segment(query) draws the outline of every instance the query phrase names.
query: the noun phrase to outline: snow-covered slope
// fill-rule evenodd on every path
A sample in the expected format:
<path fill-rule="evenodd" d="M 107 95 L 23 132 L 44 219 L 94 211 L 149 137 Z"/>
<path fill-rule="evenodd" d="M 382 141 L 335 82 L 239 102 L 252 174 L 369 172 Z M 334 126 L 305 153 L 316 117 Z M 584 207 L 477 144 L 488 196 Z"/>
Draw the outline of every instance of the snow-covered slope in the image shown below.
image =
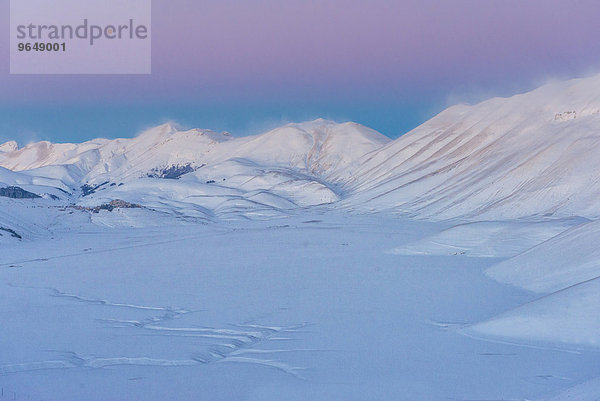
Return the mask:
<path fill-rule="evenodd" d="M 332 182 L 345 182 L 350 179 L 362 156 L 390 142 L 388 138 L 373 130 L 355 123 L 349 123 L 337 124 L 323 119 L 319 119 L 314 121 L 300 124 L 290 124 L 258 136 L 238 139 L 222 146 L 222 152 L 212 160 L 220 161 L 233 158 L 242 158 L 251 160 L 257 163 L 294 168 L 304 172 Z"/>
<path fill-rule="evenodd" d="M 365 154 L 380 147 L 390 140 L 373 130 L 353 123 L 340 124 L 321 119 L 301 124 L 290 124 L 258 136 L 233 139 L 228 133 L 218 133 L 206 130 L 177 131 L 172 125 L 167 124 L 151 129 L 132 139 L 118 139 L 110 141 L 99 139 L 79 144 L 54 144 L 47 142 L 33 143 L 21 149 L 0 153 L 0 165 L 9 169 L 19 171 L 59 165 L 74 165 L 85 172 L 85 180 L 91 184 L 107 181 L 126 181 L 158 173 L 161 168 L 190 165 L 196 168 L 206 165 L 212 165 L 234 159 L 246 159 L 262 165 L 293 168 L 312 174 L 339 180 L 344 177 L 348 177 L 359 158 Z"/>
<path fill-rule="evenodd" d="M 600 253 L 597 245 L 600 240 L 600 221 L 594 221 L 577 226 L 562 233 L 517 256 L 495 265 L 486 271 L 487 275 L 500 282 L 511 284 L 531 291 L 547 294 L 537 300 L 468 328 L 466 332 L 479 336 L 506 339 L 528 343 L 563 343 L 579 347 L 600 347 L 600 316 L 597 309 L 600 304 Z"/>
<path fill-rule="evenodd" d="M 466 333 L 489 338 L 510 339 L 530 344 L 567 344 L 579 347 L 600 347 L 600 316 L 597 309 L 600 304 L 600 277 L 565 289 L 544 297 L 488 320 L 465 329 Z"/>
<path fill-rule="evenodd" d="M 350 203 L 364 205 L 370 209 L 393 209 L 406 211 L 423 217 L 442 218 L 461 216 L 480 219 L 495 219 L 539 215 L 600 217 L 600 205 L 597 201 L 600 189 L 600 76 L 550 84 L 531 92 L 509 98 L 495 98 L 474 106 L 453 106 L 431 120 L 366 158 L 354 176 L 352 186 L 354 193 Z"/>
<path fill-rule="evenodd" d="M 9 141 L 0 145 L 0 152 L 12 152 L 18 150 L 18 144 L 14 141 Z"/>
<path fill-rule="evenodd" d="M 487 270 L 487 274 L 496 280 L 525 288 L 531 291 L 545 293 L 557 291 L 584 281 L 600 277 L 600 249 L 597 245 L 600 241 L 600 221 L 594 221 L 571 229 L 513 258 L 498 264 Z"/>
<path fill-rule="evenodd" d="M 41 197 L 65 199 L 69 198 L 68 189 L 60 179 L 50 178 L 48 177 L 16 172 L 0 167 L 0 188 L 11 187 L 16 186 Z"/>
<path fill-rule="evenodd" d="M 563 232 L 573 226 L 582 223 L 582 219 L 557 219 L 546 221 L 490 221 L 467 223 L 460 224 L 415 242 L 392 249 L 388 253 L 400 255 L 461 255 L 475 257 L 510 257 L 515 256 Z"/>

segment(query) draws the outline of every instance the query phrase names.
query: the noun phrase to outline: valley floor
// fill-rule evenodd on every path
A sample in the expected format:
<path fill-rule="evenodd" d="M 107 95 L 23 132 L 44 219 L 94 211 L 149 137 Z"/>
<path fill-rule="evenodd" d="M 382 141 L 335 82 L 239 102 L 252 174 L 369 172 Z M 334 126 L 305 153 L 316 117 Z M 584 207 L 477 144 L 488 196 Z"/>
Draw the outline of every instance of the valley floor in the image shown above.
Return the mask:
<path fill-rule="evenodd" d="M 445 231 L 449 225 L 375 216 L 352 216 L 316 213 L 260 222 L 245 221 L 142 228 L 102 228 L 90 225 L 78 233 L 65 233 L 46 239 L 0 246 L 0 385 L 4 399 L 39 401 L 174 400 L 504 400 L 549 399 L 562 391 L 600 376 L 599 352 L 555 346 L 529 346 L 478 339 L 461 334 L 462 330 L 541 296 L 486 278 L 483 270 L 504 259 L 497 257 L 470 257 L 459 252 L 436 255 L 396 250 Z"/>

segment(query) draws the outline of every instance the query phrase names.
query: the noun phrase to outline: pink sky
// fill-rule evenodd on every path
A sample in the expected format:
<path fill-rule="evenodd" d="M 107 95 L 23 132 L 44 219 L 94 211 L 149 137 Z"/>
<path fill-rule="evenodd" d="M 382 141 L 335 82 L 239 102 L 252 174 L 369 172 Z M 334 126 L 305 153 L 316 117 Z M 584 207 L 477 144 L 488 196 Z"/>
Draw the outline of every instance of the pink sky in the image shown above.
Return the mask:
<path fill-rule="evenodd" d="M 479 84 L 521 83 L 554 75 L 577 75 L 598 67 L 600 52 L 599 29 L 600 1 L 517 0 L 374 0 L 370 1 L 342 0 L 301 1 L 281 0 L 154 0 L 153 5 L 153 75 L 149 77 L 41 77 L 12 77 L 7 75 L 7 64 L 3 65 L 0 78 L 2 100 L 13 99 L 25 100 L 34 95 L 44 98 L 85 96 L 88 90 L 100 98 L 137 96 L 132 92 L 138 92 L 144 97 L 165 94 L 172 97 L 199 96 L 207 97 L 246 96 L 285 92 L 300 96 L 306 91 L 392 91 L 427 92 Z M 8 9 L 9 0 L 1 0 L 3 16 Z M 6 36 L 1 41 L 2 51 L 7 52 Z"/>
<path fill-rule="evenodd" d="M 600 71 L 600 2 L 595 0 L 392 0 L 154 0 L 152 33 L 153 75 L 146 76 L 9 76 L 7 59 L 0 67 L 0 105 L 43 105 L 96 104 L 182 102 L 236 102 L 238 109 L 241 102 L 280 104 L 287 102 L 316 106 L 314 100 L 341 108 L 354 101 L 352 110 L 360 109 L 362 104 L 383 105 L 388 119 L 390 111 L 399 104 L 427 116 L 456 100 L 478 100 L 486 96 L 505 95 L 533 88 L 548 78 L 569 78 Z M 8 34 L 0 36 L 0 49 L 8 58 L 8 38 Z M 9 0 L 0 0 L 0 15 L 8 16 Z M 349 109 L 340 116 L 359 120 Z M 8 33 L 8 18 L 4 18 L 1 29 Z M 282 118 L 265 112 L 272 120 Z M 378 121 L 374 111 L 369 121 Z"/>

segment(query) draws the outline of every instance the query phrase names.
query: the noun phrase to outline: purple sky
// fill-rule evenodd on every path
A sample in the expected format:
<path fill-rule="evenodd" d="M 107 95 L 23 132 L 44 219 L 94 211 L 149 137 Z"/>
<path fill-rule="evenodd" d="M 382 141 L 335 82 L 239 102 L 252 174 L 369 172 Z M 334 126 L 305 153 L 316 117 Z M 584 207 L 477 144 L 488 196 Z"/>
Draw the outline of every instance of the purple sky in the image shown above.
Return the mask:
<path fill-rule="evenodd" d="M 289 102 L 290 107 L 310 107 L 311 102 L 327 104 L 386 104 L 411 109 L 424 118 L 440 110 L 451 99 L 477 99 L 489 95 L 504 95 L 531 88 L 550 77 L 566 78 L 592 73 L 600 68 L 600 2 L 596 0 L 322 0 L 153 0 L 153 75 L 147 76 L 8 76 L 8 35 L 0 36 L 0 49 L 5 55 L 0 72 L 0 105 L 6 108 L 86 103 L 90 105 L 131 104 L 136 106 L 166 102 L 207 104 L 213 102 L 242 104 L 246 102 L 273 104 Z M 0 0 L 3 33 L 8 31 L 9 0 Z M 395 135 L 405 127 L 390 127 L 388 134 Z M 340 115 L 353 118 L 352 111 Z"/>

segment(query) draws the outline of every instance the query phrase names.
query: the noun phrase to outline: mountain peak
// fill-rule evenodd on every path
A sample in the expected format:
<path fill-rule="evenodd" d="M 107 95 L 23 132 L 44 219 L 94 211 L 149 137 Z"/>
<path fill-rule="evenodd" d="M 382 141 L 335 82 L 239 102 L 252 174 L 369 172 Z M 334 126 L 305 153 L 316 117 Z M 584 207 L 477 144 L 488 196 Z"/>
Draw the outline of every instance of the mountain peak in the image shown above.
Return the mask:
<path fill-rule="evenodd" d="M 154 138 L 167 137 L 179 131 L 177 129 L 172 123 L 166 123 L 161 125 L 147 129 L 142 132 L 133 139 L 142 138 L 148 138 L 152 137 Z"/>
<path fill-rule="evenodd" d="M 324 128 L 329 126 L 338 125 L 338 123 L 334 121 L 321 118 L 316 119 L 298 123 L 291 123 L 284 126 L 285 127 L 291 127 L 303 130 L 313 130 L 321 128 Z"/>
<path fill-rule="evenodd" d="M 0 152 L 11 152 L 15 151 L 19 149 L 18 145 L 16 141 L 8 141 L 8 142 L 1 144 L 0 145 Z"/>
<path fill-rule="evenodd" d="M 185 131 L 179 131 L 175 134 L 180 135 L 191 135 L 197 137 L 203 137 L 215 142 L 222 142 L 227 141 L 233 139 L 232 135 L 227 132 L 217 132 L 212 130 L 206 129 L 193 128 L 193 129 Z"/>

